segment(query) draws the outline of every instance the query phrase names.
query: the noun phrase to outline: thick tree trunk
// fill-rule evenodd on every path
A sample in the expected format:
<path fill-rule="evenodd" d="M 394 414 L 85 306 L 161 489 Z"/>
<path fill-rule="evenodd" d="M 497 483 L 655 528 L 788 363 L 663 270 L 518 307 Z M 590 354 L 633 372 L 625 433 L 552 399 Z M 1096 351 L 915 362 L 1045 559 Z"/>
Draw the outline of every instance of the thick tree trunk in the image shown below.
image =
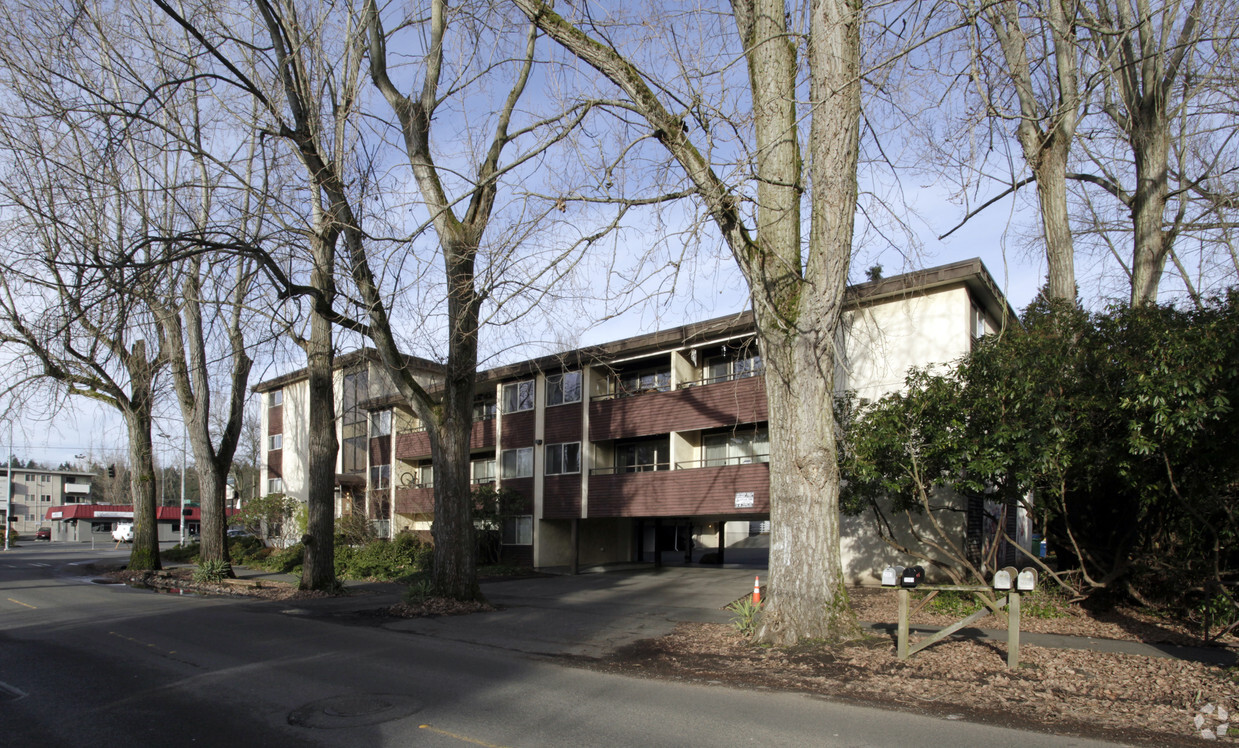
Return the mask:
<path fill-rule="evenodd" d="M 1136 189 L 1132 200 L 1133 246 L 1132 281 L 1130 302 L 1133 307 L 1156 303 L 1160 281 L 1169 250 L 1164 225 L 1168 193 L 1168 160 L 1169 134 L 1164 112 L 1150 111 L 1142 119 L 1152 123 L 1137 125 L 1131 136 L 1136 172 Z"/>
<path fill-rule="evenodd" d="M 1038 199 L 1040 207 L 1048 272 L 1048 292 L 1050 297 L 1076 303 L 1077 291 L 1074 273 L 1074 248 L 1067 205 L 1066 168 L 1068 141 L 1053 141 L 1040 154 L 1040 164 L 1036 170 Z"/>
<path fill-rule="evenodd" d="M 772 297 L 770 278 L 750 277 L 755 315 L 765 365 L 771 444 L 771 536 L 769 602 L 756 632 L 759 640 L 784 646 L 806 638 L 838 640 L 856 637 L 860 632 L 846 592 L 839 541 L 839 483 L 833 405 L 836 336 L 846 287 L 857 193 L 860 97 L 859 62 L 861 9 L 858 1 L 816 0 L 811 4 L 808 56 L 811 100 L 814 106 L 809 138 L 809 169 L 812 182 L 810 249 L 803 277 L 792 295 Z M 785 261 L 799 255 L 799 244 L 780 248 Z M 756 88 L 758 71 L 750 73 Z M 773 66 L 763 74 L 778 74 Z M 779 5 L 764 10 L 773 14 Z"/>
<path fill-rule="evenodd" d="M 129 436 L 130 476 L 130 490 L 133 506 L 134 536 L 128 568 L 132 570 L 157 570 L 161 568 L 158 534 L 157 503 L 151 434 L 151 401 L 148 378 L 143 381 L 134 380 L 129 408 L 123 411 Z M 145 364 L 144 347 L 140 341 L 134 347 L 133 358 Z"/>
<path fill-rule="evenodd" d="M 200 560 L 218 560 L 228 565 L 229 569 L 228 576 L 232 576 L 231 563 L 226 540 L 227 523 L 225 510 L 226 472 L 215 465 L 204 465 L 199 463 L 197 474 L 199 479 L 201 520 L 200 537 L 201 546 L 199 556 Z"/>
<path fill-rule="evenodd" d="M 336 464 L 338 455 L 333 378 L 333 340 L 331 323 L 315 310 L 312 314 L 310 341 L 306 344 L 309 399 L 308 493 L 307 500 L 308 519 L 301 584 L 302 589 L 329 590 L 336 586 L 334 567 L 334 503 Z M 329 276 L 332 266 L 317 259 L 312 282 L 316 288 L 334 288 Z"/>

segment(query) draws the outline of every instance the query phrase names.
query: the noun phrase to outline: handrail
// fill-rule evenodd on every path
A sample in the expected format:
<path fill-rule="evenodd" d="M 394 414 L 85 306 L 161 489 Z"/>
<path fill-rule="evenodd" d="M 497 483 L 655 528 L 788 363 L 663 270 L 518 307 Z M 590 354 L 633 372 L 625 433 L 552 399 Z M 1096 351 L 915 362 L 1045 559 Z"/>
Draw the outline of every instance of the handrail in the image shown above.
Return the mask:
<path fill-rule="evenodd" d="M 675 463 L 676 469 L 690 469 L 752 464 L 764 464 L 769 462 L 769 454 L 742 456 L 722 458 L 712 458 L 699 460 L 681 461 Z"/>

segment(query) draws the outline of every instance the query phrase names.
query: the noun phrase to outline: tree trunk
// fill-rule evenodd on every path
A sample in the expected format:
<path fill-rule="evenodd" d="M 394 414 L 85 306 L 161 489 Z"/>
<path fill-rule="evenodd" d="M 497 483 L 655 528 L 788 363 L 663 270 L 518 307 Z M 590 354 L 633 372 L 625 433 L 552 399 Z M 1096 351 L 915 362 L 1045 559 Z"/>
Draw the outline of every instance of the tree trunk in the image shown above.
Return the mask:
<path fill-rule="evenodd" d="M 131 390 L 128 406 L 123 409 L 129 438 L 130 470 L 130 489 L 133 506 L 134 536 L 128 568 L 132 570 L 157 570 L 161 568 L 159 545 L 156 491 L 152 450 L 151 427 L 153 366 L 146 359 L 145 343 L 140 340 L 135 342 L 128 358 L 128 366 L 131 382 Z"/>
<path fill-rule="evenodd" d="M 1069 139 L 1058 139 L 1056 135 L 1039 154 L 1040 163 L 1036 170 L 1037 180 L 1037 191 L 1040 208 L 1048 272 L 1048 293 L 1051 298 L 1060 299 L 1076 304 L 1077 291 L 1074 273 L 1074 248 L 1067 205 L 1066 168 Z"/>
<path fill-rule="evenodd" d="M 220 560 L 231 569 L 231 563 L 226 540 L 227 521 L 225 508 L 226 486 L 226 469 L 222 470 L 217 466 L 200 462 L 196 471 L 199 480 L 200 492 L 200 511 L 201 519 L 199 560 Z M 233 576 L 230 570 L 227 576 Z"/>
<path fill-rule="evenodd" d="M 1141 123 L 1134 128 L 1131 136 L 1136 172 L 1136 189 L 1132 201 L 1133 243 L 1132 281 L 1130 302 L 1133 307 L 1156 303 L 1160 280 L 1169 249 L 1164 228 L 1164 221 L 1168 192 L 1168 152 L 1169 142 L 1168 125 L 1164 111 L 1148 111 L 1141 119 Z M 1150 110 L 1156 108 L 1157 104 L 1149 103 Z"/>
<path fill-rule="evenodd" d="M 312 310 L 311 337 L 306 345 L 309 399 L 309 430 L 307 510 L 308 518 L 301 583 L 302 589 L 329 590 L 337 585 L 334 568 L 334 498 L 338 441 L 336 433 L 333 376 L 334 362 L 332 324 L 316 310 Z M 317 288 L 334 292 L 334 284 L 330 277 L 331 263 L 323 261 L 328 250 L 320 237 L 315 237 L 315 268 L 312 274 L 312 284 Z"/>

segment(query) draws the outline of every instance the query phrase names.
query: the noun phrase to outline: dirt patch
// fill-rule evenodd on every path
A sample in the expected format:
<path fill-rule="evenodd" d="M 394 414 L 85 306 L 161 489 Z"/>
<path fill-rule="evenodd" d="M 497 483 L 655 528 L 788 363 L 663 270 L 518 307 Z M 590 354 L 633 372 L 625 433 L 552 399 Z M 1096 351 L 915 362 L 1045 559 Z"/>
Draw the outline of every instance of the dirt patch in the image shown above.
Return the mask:
<path fill-rule="evenodd" d="M 951 638 L 899 662 L 892 636 L 875 636 L 844 646 L 806 644 L 784 649 L 754 646 L 731 626 L 716 624 L 681 624 L 668 637 L 640 642 L 592 665 L 602 670 L 752 688 L 798 691 L 845 701 L 1128 743 L 1159 745 L 1199 744 L 1206 730 L 1222 742 L 1235 740 L 1234 735 L 1217 735 L 1222 725 L 1229 727 L 1229 709 L 1239 706 L 1239 674 L 1235 669 L 1153 657 L 1021 646 L 1021 668 L 1006 668 L 1006 643 Z M 1177 644 L 1201 644 L 1187 628 L 1123 609 L 1095 615 L 1077 609 L 1060 618 L 1023 618 L 1023 631 Z M 894 593 L 880 590 L 854 590 L 852 599 L 861 620 L 895 623 L 897 602 Z M 923 611 L 912 618 L 915 624 L 949 625 L 958 617 Z M 991 616 L 977 626 L 1001 629 L 1006 624 Z"/>

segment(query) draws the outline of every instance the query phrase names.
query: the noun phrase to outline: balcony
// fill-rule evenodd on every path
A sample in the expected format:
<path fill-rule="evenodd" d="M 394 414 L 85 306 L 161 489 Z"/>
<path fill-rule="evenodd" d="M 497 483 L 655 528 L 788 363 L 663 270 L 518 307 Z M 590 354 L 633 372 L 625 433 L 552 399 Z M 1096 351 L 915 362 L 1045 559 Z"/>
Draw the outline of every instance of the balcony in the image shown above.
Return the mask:
<path fill-rule="evenodd" d="M 407 460 L 425 459 L 431 457 L 430 436 L 424 427 L 401 430 L 395 434 L 394 455 L 396 459 Z M 470 436 L 470 449 L 495 448 L 495 422 L 493 418 L 472 422 Z"/>
<path fill-rule="evenodd" d="M 769 510 L 769 465 L 763 462 L 746 463 L 685 469 L 639 472 L 590 471 L 588 517 L 627 517 L 746 516 L 767 514 Z"/>
<path fill-rule="evenodd" d="M 748 376 L 686 383 L 676 390 L 655 391 L 630 397 L 594 400 L 590 402 L 589 439 L 596 442 L 680 431 L 700 430 L 766 421 L 768 412 L 763 376 Z"/>
<path fill-rule="evenodd" d="M 433 487 L 399 487 L 395 489 L 395 512 L 399 514 L 429 514 L 434 512 L 434 494 Z"/>

